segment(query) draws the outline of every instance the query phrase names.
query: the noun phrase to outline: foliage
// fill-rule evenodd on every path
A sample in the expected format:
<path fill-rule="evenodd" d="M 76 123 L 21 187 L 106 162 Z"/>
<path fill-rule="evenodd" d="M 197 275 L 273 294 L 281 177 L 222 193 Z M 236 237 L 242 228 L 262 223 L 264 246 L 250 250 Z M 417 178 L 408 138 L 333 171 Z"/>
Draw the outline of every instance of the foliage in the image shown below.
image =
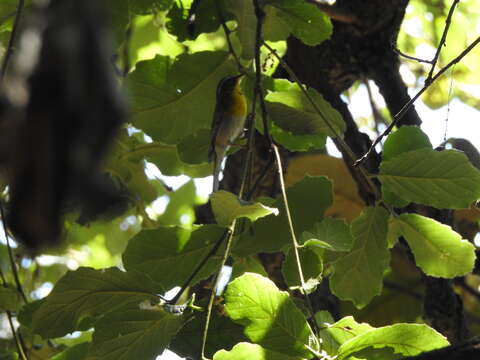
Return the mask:
<path fill-rule="evenodd" d="M 206 343 L 206 356 L 215 360 L 242 359 L 346 359 L 396 359 L 448 346 L 447 337 L 421 321 L 421 310 L 399 309 L 395 315 L 377 315 L 385 309 L 403 306 L 403 299 L 385 285 L 403 281 L 407 288 L 424 275 L 448 279 L 462 277 L 478 284 L 470 274 L 475 267 L 476 247 L 458 229 L 428 215 L 427 208 L 468 211 L 468 224 L 479 225 L 478 208 L 473 204 L 480 199 L 480 172 L 469 153 L 451 149 L 434 149 L 428 135 L 415 125 L 395 128 L 384 141 L 378 173 L 368 175 L 368 179 L 381 187 L 381 197 L 369 204 L 359 195 L 357 179 L 343 160 L 328 155 L 325 146 L 328 137 L 339 143 L 352 134 L 341 113 L 314 88 L 303 88 L 291 79 L 274 79 L 270 69 L 261 69 L 267 121 L 272 138 L 289 156 L 285 173 L 286 191 L 293 229 L 281 191 L 246 201 L 230 191 L 219 191 L 210 195 L 211 218 L 217 223 L 194 224 L 195 216 L 207 200 L 198 195 L 195 180 L 211 174 L 213 167 L 208 161 L 209 137 L 217 84 L 224 77 L 245 69 L 244 91 L 251 106 L 255 84 L 254 64 L 257 19 L 253 1 L 205 0 L 198 5 L 195 28 L 189 30 L 189 9 L 198 2 L 187 0 L 125 0 L 108 2 L 116 54 L 115 67 L 132 66 L 119 82 L 129 97 L 130 119 L 114 142 L 104 170 L 129 193 L 129 207 L 109 218 L 98 217 L 81 224 L 76 213 L 64 215 L 64 248 L 32 261 L 25 257 L 19 266 L 19 281 L 34 301 L 24 305 L 8 263 L 6 247 L 0 243 L 1 271 L 6 274 L 4 287 L 0 288 L 0 310 L 14 315 L 21 324 L 18 330 L 30 350 L 43 347 L 54 360 L 153 359 L 167 349 L 198 359 L 203 339 Z M 300 0 L 261 0 L 264 12 L 264 39 L 283 49 L 289 35 L 312 47 L 332 38 L 332 20 L 314 4 Z M 440 79 L 422 99 L 432 109 L 447 104 L 450 96 L 479 109 L 480 98 L 469 95 L 467 86 L 480 83 L 479 63 L 473 55 L 456 65 L 454 75 Z M 420 38 L 402 28 L 397 45 L 407 53 L 427 43 L 434 51 L 443 30 L 446 11 L 435 2 L 412 1 L 405 22 L 419 21 Z M 472 35 L 466 29 L 479 19 L 471 15 L 480 6 L 473 0 L 460 3 L 439 68 L 465 48 Z M 208 338 L 202 339 L 210 290 L 217 287 L 215 280 L 227 249 L 232 250 L 226 264 L 234 268 L 226 290 L 214 303 Z M 5 0 L 0 5 L 0 56 L 8 47 L 17 1 Z M 325 287 L 340 303 L 336 320 L 327 310 L 314 312 L 304 294 L 316 297 Z M 167 304 L 164 293 L 183 284 L 193 274 L 188 287 L 176 304 Z M 17 357 L 12 337 L 0 344 L 0 359 Z M 169 176 L 187 175 L 191 181 L 171 189 Z M 281 67 L 264 46 L 260 53 L 265 68 L 270 61 Z M 255 126 L 259 134 L 266 134 L 258 105 Z M 265 255 L 280 254 L 281 262 L 265 265 Z M 425 71 L 420 63 L 408 63 L 412 75 Z M 227 21 L 229 44 L 219 19 Z M 233 231 L 233 243 L 218 242 Z M 469 309 L 478 310 L 478 303 L 466 304 Z M 53 288 L 47 296 L 40 296 L 49 286 Z M 449 81 L 458 84 L 449 92 Z M 27 0 L 26 14 L 33 10 Z M 4 190 L 1 200 L 9 198 Z"/>

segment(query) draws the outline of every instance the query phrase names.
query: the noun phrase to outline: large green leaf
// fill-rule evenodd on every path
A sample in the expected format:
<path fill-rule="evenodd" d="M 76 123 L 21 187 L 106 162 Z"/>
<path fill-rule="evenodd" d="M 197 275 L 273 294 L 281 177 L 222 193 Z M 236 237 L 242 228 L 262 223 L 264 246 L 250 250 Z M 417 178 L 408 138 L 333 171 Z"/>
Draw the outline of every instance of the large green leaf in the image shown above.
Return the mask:
<path fill-rule="evenodd" d="M 239 343 L 233 347 L 230 351 L 221 350 L 214 354 L 213 360 L 274 360 L 295 360 L 299 357 L 293 357 L 269 350 L 262 347 L 260 345 L 248 343 L 242 342 L 244 343 Z"/>
<path fill-rule="evenodd" d="M 295 306 L 288 293 L 280 291 L 272 281 L 257 274 L 247 273 L 231 282 L 225 294 L 225 309 L 228 315 L 235 321 L 245 326 L 245 334 L 252 341 L 267 349 L 288 355 L 309 358 L 313 356 L 307 348 L 311 343 L 312 331 L 301 311 Z"/>
<path fill-rule="evenodd" d="M 198 262 L 205 257 L 222 235 L 224 230 L 216 225 L 205 225 L 196 229 L 190 234 L 186 230 L 176 227 L 162 227 L 152 230 L 144 230 L 131 239 L 123 256 L 124 265 L 127 270 L 134 269 L 145 273 L 168 289 L 183 283 L 196 267 Z M 214 256 L 204 265 L 202 269 L 192 281 L 192 284 L 211 275 L 217 268 L 220 261 L 219 256 Z"/>
<path fill-rule="evenodd" d="M 352 234 L 355 239 L 352 250 L 348 253 L 339 257 L 333 262 L 334 272 L 330 280 L 330 286 L 333 293 L 340 298 L 344 300 L 350 300 L 359 308 L 366 306 L 375 295 L 379 295 L 382 289 L 383 275 L 389 265 L 390 257 L 387 241 L 388 219 L 388 214 L 386 210 L 380 207 L 370 207 L 365 209 L 359 217 L 352 222 Z"/>
<path fill-rule="evenodd" d="M 307 176 L 301 181 L 287 189 L 287 196 L 292 217 L 293 226 L 298 238 L 303 231 L 311 229 L 316 222 L 321 221 L 325 210 L 331 206 L 333 202 L 333 195 L 332 182 L 325 177 L 313 177 Z M 258 220 L 254 223 L 252 231 L 245 232 L 234 246 L 233 251 L 236 255 L 245 256 L 260 252 L 272 252 L 277 251 L 287 245 L 291 244 L 291 237 L 282 197 L 280 196 L 273 204 L 269 204 L 270 207 L 278 208 L 281 213 L 277 216 L 269 216 Z"/>
<path fill-rule="evenodd" d="M 413 126 L 404 126 L 399 129 L 388 136 L 384 144 L 382 156 L 383 160 L 390 160 L 401 153 L 426 148 L 432 149 L 432 145 L 428 137 L 419 127 Z"/>
<path fill-rule="evenodd" d="M 452 278 L 464 275 L 472 271 L 476 259 L 475 246 L 467 240 L 462 240 L 461 235 L 454 231 L 448 226 L 440 223 L 433 219 L 415 214 L 403 214 L 393 220 L 398 226 L 401 234 L 407 241 L 414 255 L 416 264 L 427 274 L 432 276 L 446 278 Z"/>
<path fill-rule="evenodd" d="M 164 351 L 174 336 L 180 329 L 188 318 L 184 315 L 171 314 L 159 309 L 155 311 L 133 309 L 119 312 L 112 312 L 101 319 L 95 326 L 95 330 L 91 347 L 88 358 L 90 360 L 150 360 Z"/>
<path fill-rule="evenodd" d="M 381 163 L 379 178 L 383 186 L 403 199 L 439 208 L 468 208 L 472 202 L 480 198 L 480 171 L 471 165 L 465 154 L 454 150 L 436 151 L 426 148 L 403 153 Z"/>
<path fill-rule="evenodd" d="M 428 326 L 421 324 L 395 324 L 395 325 L 378 328 L 359 335 L 344 343 L 340 346 L 338 360 L 346 359 L 355 353 L 370 347 L 377 349 L 387 347 L 393 348 L 394 354 L 400 354 L 404 356 L 413 356 L 420 353 L 448 346 L 449 344 L 445 337 Z M 398 355 L 389 357 L 381 357 L 385 360 L 394 359 L 398 359 Z M 375 352 L 375 350 L 369 350 L 370 357 Z"/>
<path fill-rule="evenodd" d="M 384 161 L 390 160 L 397 155 L 406 152 L 424 148 L 432 149 L 432 146 L 428 137 L 419 127 L 413 126 L 404 126 L 389 135 L 385 142 L 383 149 L 382 157 Z M 382 198 L 388 203 L 399 208 L 408 205 L 409 201 L 403 199 L 390 191 L 384 186 L 382 189 Z"/>
<path fill-rule="evenodd" d="M 154 283 L 141 273 L 123 272 L 116 268 L 97 270 L 82 267 L 75 271 L 69 271 L 64 277 L 59 280 L 52 291 L 33 315 L 33 331 L 45 338 L 59 337 L 76 330 L 80 322 L 87 317 L 94 317 L 118 309 L 126 304 L 137 303 L 146 300 L 157 300 L 156 294 L 164 290 Z"/>
<path fill-rule="evenodd" d="M 317 7 L 302 0 L 267 0 L 266 5 L 272 6 L 277 10 L 275 19 L 268 19 L 272 22 L 278 21 L 281 25 L 274 26 L 270 24 L 269 28 L 273 26 L 275 28 L 282 27 L 286 28 L 296 37 L 308 46 L 314 46 L 319 44 L 331 36 L 333 28 L 329 17 Z M 272 32 L 267 31 L 266 36 L 266 40 L 280 40 Z"/>
<path fill-rule="evenodd" d="M 296 135 L 327 135 L 333 137 L 340 136 L 345 130 L 345 124 L 342 117 L 315 89 L 311 88 L 307 89 L 309 95 L 324 116 L 319 114 L 308 98 L 306 97 L 297 84 L 291 83 L 286 80 L 275 80 L 275 91 L 268 93 L 266 97 L 268 112 L 274 123 L 282 129 Z"/>
<path fill-rule="evenodd" d="M 206 51 L 192 54 L 181 54 L 172 65 L 167 57 L 158 56 L 153 59 L 137 63 L 136 69 L 129 75 L 127 83 L 133 102 L 133 125 L 141 129 L 155 140 L 167 143 L 177 143 L 183 138 L 202 128 L 210 128 L 216 99 L 215 95 L 217 84 L 223 76 L 236 73 L 234 63 L 226 52 L 212 52 Z"/>
<path fill-rule="evenodd" d="M 260 203 L 249 203 L 243 202 L 235 195 L 229 192 L 221 190 L 214 193 L 210 196 L 211 204 L 213 212 L 219 226 L 228 227 L 234 219 L 244 217 L 253 221 L 271 214 L 278 215 L 278 209 L 274 208 L 268 207 Z"/>

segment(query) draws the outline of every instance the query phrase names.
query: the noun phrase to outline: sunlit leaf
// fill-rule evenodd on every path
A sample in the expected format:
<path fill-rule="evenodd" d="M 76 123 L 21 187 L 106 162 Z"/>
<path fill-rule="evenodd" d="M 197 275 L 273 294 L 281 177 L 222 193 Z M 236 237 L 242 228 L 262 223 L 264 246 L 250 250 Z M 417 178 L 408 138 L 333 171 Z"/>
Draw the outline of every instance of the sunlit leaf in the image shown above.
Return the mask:
<path fill-rule="evenodd" d="M 309 96 L 314 102 L 322 115 L 319 114 L 317 110 L 296 84 L 290 83 L 286 80 L 276 80 L 276 88 L 285 89 L 271 92 L 266 96 L 268 112 L 275 124 L 284 130 L 290 132 L 295 135 L 311 135 L 322 134 L 334 137 L 340 136 L 345 130 L 345 124 L 341 116 L 317 91 L 312 88 L 307 89 Z"/>
<path fill-rule="evenodd" d="M 294 360 L 299 358 L 297 357 L 293 357 L 269 350 L 262 347 L 260 345 L 248 343 L 239 343 L 233 347 L 230 351 L 221 350 L 214 354 L 213 360 L 268 360 L 272 359 L 279 360 Z"/>
<path fill-rule="evenodd" d="M 452 230 L 449 226 L 440 223 L 435 220 L 416 214 L 403 214 L 394 219 L 401 233 L 407 241 L 414 255 L 416 264 L 427 274 L 431 276 L 447 278 L 452 278 L 464 275 L 472 271 L 476 258 L 474 245 L 467 240 L 462 240 L 461 235 Z"/>
<path fill-rule="evenodd" d="M 357 336 L 372 330 L 373 327 L 366 323 L 359 323 L 351 316 L 347 316 L 336 322 L 332 321 L 325 323 L 321 320 L 321 313 L 320 313 L 315 315 L 315 316 L 321 327 L 320 334 L 324 348 L 329 354 L 336 355 L 340 346 L 349 340 Z"/>
<path fill-rule="evenodd" d="M 307 348 L 313 334 L 302 312 L 295 306 L 288 293 L 280 291 L 272 281 L 257 274 L 247 273 L 231 282 L 225 294 L 225 309 L 228 315 L 235 321 L 245 326 L 245 333 L 250 340 L 268 349 L 292 356 L 298 356 L 309 358 L 313 356 Z"/>
<path fill-rule="evenodd" d="M 468 208 L 472 202 L 480 198 L 480 171 L 471 165 L 465 154 L 454 150 L 437 151 L 426 148 L 403 153 L 390 160 L 381 162 L 379 179 L 386 188 L 406 200 L 439 208 Z"/>
<path fill-rule="evenodd" d="M 246 203 L 239 200 L 237 196 L 229 192 L 221 190 L 214 193 L 210 196 L 211 203 L 213 212 L 219 226 L 228 227 L 234 219 L 244 217 L 250 219 L 251 221 L 255 221 L 260 218 L 273 214 L 274 215 L 278 215 L 279 211 L 275 208 L 268 207 L 260 203 Z"/>
<path fill-rule="evenodd" d="M 339 360 L 345 359 L 359 351 L 371 347 L 377 349 L 387 347 L 393 348 L 394 354 L 400 354 L 404 356 L 413 356 L 420 353 L 444 347 L 450 345 L 444 336 L 427 326 L 422 324 L 396 324 L 379 328 L 361 334 L 342 344 L 339 349 Z M 399 359 L 393 356 L 388 358 L 384 357 L 385 360 L 394 359 Z M 376 350 L 370 350 L 369 354 L 373 354 Z"/>

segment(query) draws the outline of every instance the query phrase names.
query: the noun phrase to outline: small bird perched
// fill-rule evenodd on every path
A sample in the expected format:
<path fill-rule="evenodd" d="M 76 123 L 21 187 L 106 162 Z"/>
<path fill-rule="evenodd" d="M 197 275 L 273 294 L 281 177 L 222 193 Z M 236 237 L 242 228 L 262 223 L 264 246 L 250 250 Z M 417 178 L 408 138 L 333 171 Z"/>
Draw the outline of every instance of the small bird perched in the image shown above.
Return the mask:
<path fill-rule="evenodd" d="M 224 77 L 219 83 L 217 87 L 216 98 L 216 105 L 211 128 L 211 143 L 208 156 L 210 161 L 214 161 L 213 186 L 213 193 L 219 189 L 219 176 L 222 162 L 225 157 L 227 151 L 237 137 L 240 136 L 244 129 L 245 122 L 247 111 L 247 104 L 246 99 L 241 90 L 240 83 L 242 75 Z"/>

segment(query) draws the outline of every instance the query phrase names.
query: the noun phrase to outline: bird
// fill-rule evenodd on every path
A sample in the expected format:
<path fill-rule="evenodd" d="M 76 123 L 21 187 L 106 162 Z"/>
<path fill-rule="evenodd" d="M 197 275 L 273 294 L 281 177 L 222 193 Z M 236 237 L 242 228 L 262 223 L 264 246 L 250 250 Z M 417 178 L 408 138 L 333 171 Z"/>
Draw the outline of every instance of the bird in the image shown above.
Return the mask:
<path fill-rule="evenodd" d="M 244 129 L 247 112 L 247 101 L 245 96 L 242 92 L 240 84 L 243 74 L 232 76 L 227 76 L 221 79 L 217 85 L 216 98 L 216 104 L 210 134 L 211 142 L 208 155 L 209 161 L 213 161 L 214 165 L 213 180 L 213 193 L 219 190 L 219 176 L 221 169 L 221 164 L 234 140 L 242 134 Z"/>

